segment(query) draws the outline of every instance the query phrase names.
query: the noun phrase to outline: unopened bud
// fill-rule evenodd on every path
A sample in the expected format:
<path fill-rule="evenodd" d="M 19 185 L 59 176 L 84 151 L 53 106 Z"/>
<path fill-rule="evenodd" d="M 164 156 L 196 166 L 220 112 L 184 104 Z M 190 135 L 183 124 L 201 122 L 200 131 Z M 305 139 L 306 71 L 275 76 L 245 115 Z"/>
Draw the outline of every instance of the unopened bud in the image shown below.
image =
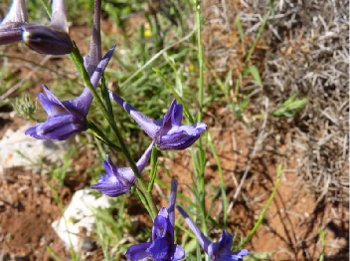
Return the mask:
<path fill-rule="evenodd" d="M 71 39 L 67 33 L 55 30 L 47 26 L 36 25 L 31 23 L 30 25 L 26 25 L 21 28 L 23 28 L 22 39 L 25 44 L 30 48 L 35 51 L 42 54 L 57 55 L 62 55 L 70 53 L 73 49 L 73 45 Z"/>

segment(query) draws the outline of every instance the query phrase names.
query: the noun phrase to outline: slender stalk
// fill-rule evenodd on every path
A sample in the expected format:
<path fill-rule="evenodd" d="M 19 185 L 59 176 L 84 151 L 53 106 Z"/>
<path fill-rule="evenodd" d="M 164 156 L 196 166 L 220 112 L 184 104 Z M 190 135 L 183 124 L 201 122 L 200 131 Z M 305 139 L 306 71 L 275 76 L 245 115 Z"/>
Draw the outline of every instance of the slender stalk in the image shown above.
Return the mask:
<path fill-rule="evenodd" d="M 198 60 L 199 66 L 199 79 L 198 100 L 198 104 L 199 108 L 198 121 L 200 122 L 202 121 L 203 113 L 204 88 L 204 52 L 202 42 L 202 22 L 201 5 L 201 1 L 199 0 L 195 0 L 195 12 L 196 16 L 197 36 Z"/>
<path fill-rule="evenodd" d="M 201 122 L 203 117 L 203 112 L 204 90 L 204 52 L 202 42 L 202 24 L 201 1 L 199 0 L 194 0 L 194 4 L 196 21 L 197 43 L 199 72 L 198 93 L 198 97 L 197 95 L 199 111 L 198 116 L 198 121 Z M 195 172 L 198 180 L 199 194 L 199 202 L 201 213 L 202 219 L 202 229 L 205 234 L 207 233 L 207 227 L 206 220 L 207 218 L 205 202 L 205 181 L 204 179 L 205 175 L 204 171 L 205 165 L 205 154 L 202 143 L 202 139 L 200 137 L 199 142 L 199 150 L 196 156 L 194 152 L 192 154 L 192 158 L 197 156 L 197 160 L 194 160 L 196 170 Z"/>
<path fill-rule="evenodd" d="M 225 184 L 223 172 L 219 157 L 215 146 L 212 140 L 212 138 L 209 132 L 208 133 L 208 142 L 215 160 L 218 167 L 218 171 L 220 175 L 220 187 L 223 204 L 223 212 L 224 224 L 224 228 L 228 227 L 227 226 L 228 210 L 227 212 L 228 206 L 228 201 L 225 189 Z"/>
<path fill-rule="evenodd" d="M 262 223 L 265 217 L 266 213 L 272 202 L 275 196 L 280 185 L 281 179 L 283 173 L 283 169 L 282 165 L 278 165 L 277 170 L 277 177 L 273 190 L 264 207 L 262 211 L 259 216 L 258 220 L 255 222 L 254 227 L 250 230 L 248 234 L 240 244 L 237 249 L 241 249 L 245 244 L 249 242 L 258 229 Z"/>
<path fill-rule="evenodd" d="M 116 149 L 120 149 L 120 147 L 115 144 L 99 129 L 93 122 L 89 121 L 86 122 L 88 129 L 89 129 L 93 132 L 98 139 L 109 146 Z"/>
<path fill-rule="evenodd" d="M 272 10 L 269 10 L 264 17 L 261 25 L 260 26 L 255 39 L 250 49 L 249 50 L 247 55 L 245 61 L 247 64 L 249 63 L 257 45 L 265 28 L 267 24 L 267 22 L 272 11 L 273 11 L 273 7 L 272 6 Z"/>
<path fill-rule="evenodd" d="M 178 45 L 183 42 L 190 38 L 194 33 L 194 31 L 191 31 L 190 33 L 178 41 L 166 47 L 157 53 L 142 66 L 123 82 L 119 84 L 120 88 L 122 88 L 126 87 L 128 83 L 132 80 L 140 73 L 153 63 L 156 60 L 160 57 L 166 52 L 170 49 L 177 45 Z"/>
<path fill-rule="evenodd" d="M 43 5 L 46 12 L 50 19 L 51 19 L 51 8 L 47 2 L 46 0 L 42 0 L 40 1 L 42 5 Z"/>

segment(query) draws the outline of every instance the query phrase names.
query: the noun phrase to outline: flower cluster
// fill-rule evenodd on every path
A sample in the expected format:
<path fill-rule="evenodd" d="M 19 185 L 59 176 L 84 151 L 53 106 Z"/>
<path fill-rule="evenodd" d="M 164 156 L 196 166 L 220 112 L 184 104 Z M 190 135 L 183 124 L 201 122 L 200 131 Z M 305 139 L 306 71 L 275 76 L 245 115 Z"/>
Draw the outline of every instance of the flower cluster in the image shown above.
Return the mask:
<path fill-rule="evenodd" d="M 107 66 L 113 54 L 115 47 L 112 47 L 102 58 L 100 28 L 101 0 L 95 0 L 94 23 L 89 52 L 83 59 L 79 54 L 78 68 L 83 68 L 85 87 L 79 96 L 69 100 L 62 101 L 53 94 L 47 86 L 43 85 L 43 93 L 39 93 L 38 98 L 47 115 L 46 121 L 37 124 L 27 130 L 26 134 L 38 139 L 44 139 L 56 141 L 66 140 L 74 135 L 83 131 L 92 126 L 87 119 L 90 107 L 94 97 L 105 99 L 101 106 L 107 114 L 113 111 L 107 109 L 104 104 L 110 104 L 112 100 L 123 109 L 145 132 L 151 139 L 150 144 L 135 165 L 128 153 L 124 151 L 132 167 L 118 167 L 108 155 L 103 163 L 106 173 L 100 176 L 96 184 L 92 185 L 93 188 L 111 197 L 116 197 L 130 192 L 132 187 L 138 178 L 143 181 L 141 174 L 151 157 L 152 150 L 155 146 L 161 150 L 183 150 L 188 148 L 196 142 L 207 127 L 206 123 L 201 122 L 190 125 L 183 124 L 183 106 L 174 99 L 163 117 L 159 119 L 151 119 L 135 108 L 117 94 L 105 89 L 104 95 L 98 96 L 96 90 Z M 25 0 L 13 0 L 11 7 L 7 15 L 0 24 L 0 44 L 7 44 L 22 41 L 30 48 L 39 53 L 55 55 L 61 55 L 73 52 L 73 55 L 79 53 L 69 37 L 64 0 L 53 0 L 51 22 L 47 25 L 28 23 Z M 177 186 L 177 182 L 174 178 L 171 183 L 171 192 L 168 207 L 155 211 L 151 216 L 155 217 L 150 241 L 130 246 L 125 255 L 131 261 L 151 259 L 157 261 L 176 261 L 185 258 L 185 251 L 183 247 L 175 243 L 175 210 Z M 249 252 L 243 249 L 237 252 L 231 252 L 233 237 L 224 231 L 219 242 L 211 242 L 198 228 L 182 208 L 177 208 L 197 238 L 200 245 L 212 261 L 242 260 Z M 113 128 L 114 116 L 106 115 L 112 119 L 110 124 Z M 118 137 L 118 131 L 115 132 Z"/>

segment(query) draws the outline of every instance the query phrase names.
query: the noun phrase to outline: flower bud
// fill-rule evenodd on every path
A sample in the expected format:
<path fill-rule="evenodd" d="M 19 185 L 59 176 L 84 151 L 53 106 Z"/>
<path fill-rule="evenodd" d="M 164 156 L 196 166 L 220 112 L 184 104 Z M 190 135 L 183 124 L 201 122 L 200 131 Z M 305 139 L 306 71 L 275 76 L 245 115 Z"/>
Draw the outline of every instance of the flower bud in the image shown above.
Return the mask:
<path fill-rule="evenodd" d="M 37 52 L 43 54 L 58 55 L 62 55 L 70 53 L 73 49 L 73 45 L 71 39 L 67 33 L 55 30 L 47 26 L 44 26 L 33 24 L 23 26 L 22 40 L 28 47 Z"/>

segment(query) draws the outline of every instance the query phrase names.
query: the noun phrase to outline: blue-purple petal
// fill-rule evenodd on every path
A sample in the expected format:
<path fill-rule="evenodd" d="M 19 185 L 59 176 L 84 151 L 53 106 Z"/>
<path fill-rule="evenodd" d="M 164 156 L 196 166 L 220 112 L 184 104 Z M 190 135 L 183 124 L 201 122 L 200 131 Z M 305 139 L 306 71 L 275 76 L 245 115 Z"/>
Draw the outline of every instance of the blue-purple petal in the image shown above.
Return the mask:
<path fill-rule="evenodd" d="M 162 126 L 159 132 L 159 135 L 165 135 L 163 134 L 170 130 L 173 124 L 172 122 L 172 118 L 174 113 L 174 111 L 177 105 L 177 103 L 176 99 L 174 99 L 166 112 L 163 118 L 162 122 Z M 182 117 L 182 115 L 179 116 Z"/>
<path fill-rule="evenodd" d="M 249 251 L 245 250 L 246 249 L 241 249 L 240 251 L 233 253 L 229 251 L 224 251 L 224 252 L 219 254 L 219 255 L 211 259 L 214 261 L 243 261 L 243 257 L 249 255 Z"/>
<path fill-rule="evenodd" d="M 69 114 L 62 114 L 64 115 L 59 115 L 48 118 L 45 122 L 37 124 L 37 125 L 31 128 L 26 131 L 26 135 L 29 135 L 39 139 L 47 139 L 57 141 L 65 140 L 75 133 L 83 130 L 86 128 L 84 122 L 77 122 L 73 116 Z"/>
<path fill-rule="evenodd" d="M 106 175 L 101 175 L 97 183 L 91 186 L 94 189 L 98 189 L 100 192 L 112 197 L 114 197 L 130 192 L 131 188 L 134 184 L 136 179 L 135 173 L 133 171 L 130 167 L 118 167 L 111 161 L 109 157 L 103 163 L 106 171 Z M 136 164 L 139 172 L 139 175 L 143 170 L 150 157 L 152 149 L 154 145 L 154 142 L 152 142 L 145 151 Z"/>
<path fill-rule="evenodd" d="M 183 209 L 179 206 L 177 206 L 177 208 L 180 213 L 183 217 L 190 228 L 196 237 L 200 245 L 205 252 L 208 253 L 208 249 L 211 242 L 200 230 L 197 226 Z"/>
<path fill-rule="evenodd" d="M 164 135 L 158 137 L 157 145 L 160 149 L 165 150 L 171 149 L 178 150 L 182 150 L 187 148 L 193 144 L 200 136 L 200 135 L 206 128 L 206 124 L 202 123 L 198 123 L 193 125 L 174 126 Z"/>
<path fill-rule="evenodd" d="M 130 192 L 131 186 L 131 184 L 123 184 L 115 175 L 111 174 L 104 174 L 106 175 L 101 175 L 97 183 L 91 186 L 91 188 L 99 190 L 102 193 L 107 195 L 111 197 L 116 197 L 126 193 Z"/>
<path fill-rule="evenodd" d="M 168 226 L 170 225 L 169 219 L 168 212 L 166 208 L 161 208 L 159 212 L 154 221 L 154 224 L 152 232 L 152 239 L 155 240 L 156 238 L 163 237 L 165 236 L 169 229 L 174 229 Z"/>
<path fill-rule="evenodd" d="M 171 184 L 171 190 L 168 207 L 167 209 L 169 217 L 170 224 L 174 227 L 175 227 L 175 209 L 176 199 L 177 185 L 177 181 L 176 179 L 172 179 Z"/>
<path fill-rule="evenodd" d="M 149 247 L 150 247 L 151 243 L 149 242 L 144 242 L 146 243 L 141 243 L 133 245 L 134 246 L 129 247 L 125 255 L 129 260 L 133 261 L 137 261 L 144 258 L 148 257 L 150 255 L 146 252 Z"/>
<path fill-rule="evenodd" d="M 184 248 L 179 245 L 176 244 L 175 247 L 174 254 L 172 260 L 173 261 L 181 260 L 181 259 L 185 258 L 185 252 Z"/>
<path fill-rule="evenodd" d="M 148 254 L 149 253 L 153 260 L 168 260 L 170 259 L 168 254 L 169 254 L 170 247 L 171 247 L 167 238 L 165 237 L 159 237 L 153 241 L 151 245 L 147 250 Z M 173 242 L 170 243 L 173 244 Z"/>
<path fill-rule="evenodd" d="M 80 96 L 69 101 L 71 104 L 85 116 L 87 115 L 90 106 L 93 98 L 91 93 L 88 87 L 85 87 L 83 91 Z M 99 82 L 112 56 L 116 46 L 112 46 L 105 55 L 100 62 L 99 62 L 91 76 L 91 83 L 94 88 L 97 88 Z"/>
<path fill-rule="evenodd" d="M 52 101 L 42 93 L 39 93 L 38 96 L 39 101 L 44 109 L 48 115 L 49 116 L 54 116 L 64 112 L 64 109 L 58 104 Z"/>
<path fill-rule="evenodd" d="M 120 172 L 121 169 L 114 165 L 108 156 L 104 163 L 103 162 L 106 172 L 106 174 L 100 176 L 99 179 L 97 183 L 91 186 L 91 188 L 99 190 L 102 193 L 107 195 L 111 197 L 116 197 L 126 193 L 130 192 L 131 188 L 131 187 L 134 183 L 134 178 L 131 182 L 123 177 Z"/>

